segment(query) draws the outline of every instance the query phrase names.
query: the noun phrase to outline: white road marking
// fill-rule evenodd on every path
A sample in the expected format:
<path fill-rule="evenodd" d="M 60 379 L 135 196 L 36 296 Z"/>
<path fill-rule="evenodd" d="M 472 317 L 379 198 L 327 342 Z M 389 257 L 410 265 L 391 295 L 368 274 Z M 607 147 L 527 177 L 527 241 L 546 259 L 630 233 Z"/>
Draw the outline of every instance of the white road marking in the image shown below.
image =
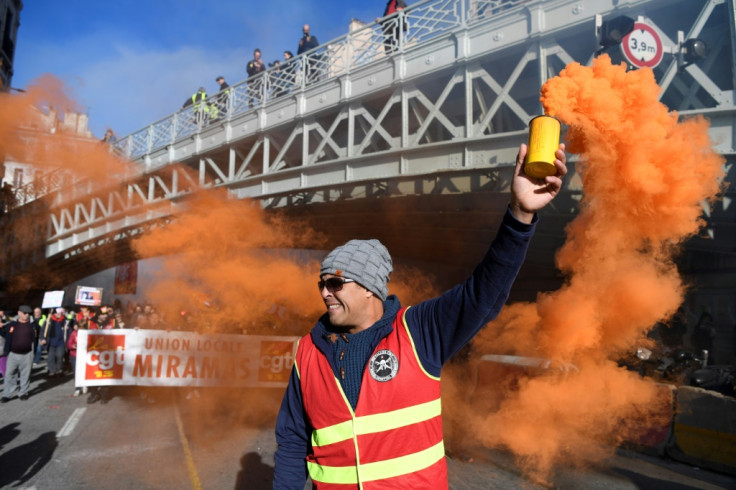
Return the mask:
<path fill-rule="evenodd" d="M 130 457 L 150 453 L 154 455 L 159 454 L 163 451 L 169 451 L 181 448 L 179 440 L 169 440 L 171 441 L 156 442 L 143 444 L 139 443 L 123 445 L 116 445 L 112 447 L 76 450 L 73 446 L 69 451 L 64 454 L 59 456 L 58 460 L 73 462 L 96 460 L 102 460 L 106 458 L 117 459 L 124 457 Z M 55 460 L 57 459 L 55 454 Z"/>
<path fill-rule="evenodd" d="M 74 410 L 74 411 L 59 432 L 58 431 L 57 438 L 64 437 L 70 435 L 80 420 L 84 413 L 88 409 L 85 407 L 81 407 Z"/>

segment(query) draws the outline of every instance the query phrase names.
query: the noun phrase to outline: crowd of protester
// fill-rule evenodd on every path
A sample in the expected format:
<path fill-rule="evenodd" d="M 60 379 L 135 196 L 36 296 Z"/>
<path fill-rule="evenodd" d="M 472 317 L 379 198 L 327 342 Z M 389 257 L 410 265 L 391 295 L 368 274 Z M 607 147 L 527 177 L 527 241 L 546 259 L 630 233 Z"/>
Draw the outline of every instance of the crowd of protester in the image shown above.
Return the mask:
<path fill-rule="evenodd" d="M 92 330 L 103 330 L 129 328 L 159 330 L 191 330 L 190 316 L 184 312 L 170 323 L 165 321 L 161 313 L 151 304 L 128 303 L 125 307 L 117 303 L 98 307 L 82 306 L 52 308 L 45 311 L 40 307 L 20 306 L 13 317 L 10 310 L 0 310 L 0 376 L 3 380 L 2 404 L 10 401 L 17 391 L 19 400 L 28 400 L 31 371 L 35 367 L 43 369 L 47 378 L 51 379 L 74 375 L 76 363 L 77 337 L 79 329 Z M 99 401 L 104 404 L 110 400 L 110 387 L 96 387 L 89 390 L 85 387 L 75 387 L 73 396 L 88 395 L 87 402 L 92 403 Z"/>
<path fill-rule="evenodd" d="M 302 35 L 297 44 L 297 56 L 310 56 L 307 63 L 303 57 L 299 63 L 290 49 L 283 51 L 283 60 L 276 59 L 267 65 L 263 60 L 261 50 L 257 47 L 253 52 L 253 59 L 246 64 L 247 82 L 247 104 L 250 109 L 258 106 L 262 97 L 277 98 L 290 93 L 296 85 L 302 82 L 307 85 L 317 82 L 325 76 L 325 54 L 321 52 L 319 40 L 312 34 L 309 24 L 303 24 Z M 201 126 L 209 124 L 225 117 L 227 113 L 230 96 L 230 88 L 223 76 L 218 76 L 215 80 L 218 84 L 215 97 L 208 101 L 206 88 L 202 86 L 192 95 L 184 101 L 181 110 L 193 109 L 192 123 Z M 398 49 L 401 32 L 406 31 L 406 22 L 401 23 L 401 30 L 398 22 L 391 16 L 404 10 L 408 6 L 404 0 L 388 0 L 384 9 L 382 17 L 377 18 L 375 22 L 380 23 L 384 38 L 384 49 L 388 55 Z M 267 76 L 258 76 L 272 68 Z"/>

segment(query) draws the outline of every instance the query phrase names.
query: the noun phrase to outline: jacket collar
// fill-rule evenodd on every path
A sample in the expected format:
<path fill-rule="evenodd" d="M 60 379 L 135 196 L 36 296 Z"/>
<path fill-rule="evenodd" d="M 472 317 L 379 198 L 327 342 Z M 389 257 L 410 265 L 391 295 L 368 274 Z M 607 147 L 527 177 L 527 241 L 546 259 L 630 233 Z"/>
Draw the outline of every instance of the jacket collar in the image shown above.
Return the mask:
<path fill-rule="evenodd" d="M 399 299 L 394 295 L 390 295 L 383 303 L 384 312 L 382 317 L 377 322 L 367 329 L 372 333 L 372 345 L 373 349 L 385 337 L 393 331 L 393 321 L 401 306 Z M 329 316 L 325 313 L 317 322 L 310 333 L 312 340 L 319 350 L 329 358 L 331 350 L 329 338 L 329 334 L 334 331 L 329 321 Z"/>

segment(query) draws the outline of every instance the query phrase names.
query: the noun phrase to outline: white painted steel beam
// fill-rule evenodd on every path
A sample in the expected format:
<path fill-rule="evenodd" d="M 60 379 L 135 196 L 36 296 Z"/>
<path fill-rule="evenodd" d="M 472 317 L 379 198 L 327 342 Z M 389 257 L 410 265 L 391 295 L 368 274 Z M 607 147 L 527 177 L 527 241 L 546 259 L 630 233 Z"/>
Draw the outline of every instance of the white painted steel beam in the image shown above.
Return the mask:
<path fill-rule="evenodd" d="M 471 171 L 482 173 L 512 165 L 519 142 L 525 139 L 528 120 L 540 112 L 539 91 L 544 81 L 572 61 L 587 62 L 595 51 L 594 15 L 601 15 L 604 20 L 622 15 L 644 18 L 662 34 L 666 55 L 654 74 L 662 84 L 662 100 L 685 114 L 701 114 L 711 119 L 715 146 L 724 154 L 734 154 L 734 86 L 722 80 L 733 80 L 734 59 L 711 58 L 677 71 L 675 30 L 721 40 L 720 51 L 734 45 L 733 0 L 567 0 L 539 1 L 427 0 L 386 21 L 402 33 L 394 51 L 387 52 L 382 24 L 375 22 L 326 44 L 266 74 L 231 86 L 225 117 L 207 122 L 189 107 L 120 140 L 118 149 L 139 164 L 140 173 L 129 177 L 122 186 L 95 194 L 83 182 L 55 201 L 49 220 L 48 256 L 65 253 L 102 234 L 141 224 L 149 214 L 154 220 L 177 210 L 173 203 L 199 187 L 224 187 L 239 198 L 259 199 L 267 206 L 289 205 L 289 195 L 318 199 L 339 194 L 333 189 L 370 189 L 373 181 L 392 189 L 391 182 Z M 678 17 L 676 4 L 691 9 L 695 15 Z"/>

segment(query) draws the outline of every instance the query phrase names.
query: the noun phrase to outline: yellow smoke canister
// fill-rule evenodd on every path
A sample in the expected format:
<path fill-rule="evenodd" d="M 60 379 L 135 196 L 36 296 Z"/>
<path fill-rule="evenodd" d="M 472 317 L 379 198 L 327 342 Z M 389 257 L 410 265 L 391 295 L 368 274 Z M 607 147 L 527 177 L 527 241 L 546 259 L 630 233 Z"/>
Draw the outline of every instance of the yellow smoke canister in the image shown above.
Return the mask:
<path fill-rule="evenodd" d="M 555 152 L 559 148 L 560 130 L 561 124 L 557 118 L 546 115 L 541 115 L 533 118 L 530 122 L 529 142 L 527 156 L 523 171 L 529 176 L 535 178 L 544 178 L 545 176 L 554 175 L 557 171 L 553 161 L 556 159 Z"/>

